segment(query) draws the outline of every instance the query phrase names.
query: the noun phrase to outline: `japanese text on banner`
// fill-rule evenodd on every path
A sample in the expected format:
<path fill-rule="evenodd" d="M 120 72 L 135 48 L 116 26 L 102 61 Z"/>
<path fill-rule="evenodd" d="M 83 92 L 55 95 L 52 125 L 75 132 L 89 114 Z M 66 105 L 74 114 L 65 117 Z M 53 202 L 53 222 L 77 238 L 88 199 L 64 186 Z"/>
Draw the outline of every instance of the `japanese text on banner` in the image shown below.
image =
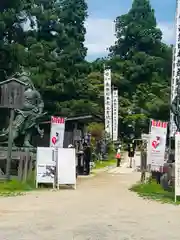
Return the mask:
<path fill-rule="evenodd" d="M 180 196 L 180 134 L 176 134 L 175 137 L 175 194 L 176 196 Z"/>
<path fill-rule="evenodd" d="M 118 90 L 113 90 L 113 141 L 117 141 L 118 139 Z"/>
<path fill-rule="evenodd" d="M 180 49 L 180 0 L 177 0 L 176 2 L 177 6 L 176 17 L 176 32 L 175 45 L 173 51 L 172 71 L 171 88 L 171 101 L 172 103 L 177 94 L 177 87 L 180 75 L 180 53 L 179 55 Z M 174 137 L 175 134 L 177 129 L 174 119 L 174 115 L 171 111 L 170 118 L 170 136 L 173 137 Z"/>
<path fill-rule="evenodd" d="M 110 136 L 108 137 L 112 138 L 112 102 L 111 85 L 111 69 L 105 69 L 104 72 L 104 103 L 105 119 L 105 132 Z"/>

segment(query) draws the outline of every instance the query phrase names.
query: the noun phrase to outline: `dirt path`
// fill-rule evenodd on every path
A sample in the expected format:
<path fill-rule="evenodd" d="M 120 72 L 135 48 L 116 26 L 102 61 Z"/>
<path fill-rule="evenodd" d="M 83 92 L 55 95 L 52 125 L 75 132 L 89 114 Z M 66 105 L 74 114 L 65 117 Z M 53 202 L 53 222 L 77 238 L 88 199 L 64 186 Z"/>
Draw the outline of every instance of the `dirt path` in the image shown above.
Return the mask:
<path fill-rule="evenodd" d="M 80 179 L 76 190 L 62 190 L 58 192 L 37 192 L 31 193 L 26 196 L 11 198 L 0 198 L 0 240 L 81 240 L 153 240 L 158 239 L 171 240 L 180 239 L 180 229 L 179 225 L 180 213 L 180 208 L 176 206 L 161 204 L 154 202 L 146 201 L 138 197 L 133 193 L 127 190 L 129 186 L 139 178 L 139 174 L 121 170 L 122 173 L 115 169 L 107 173 L 102 173 L 95 177 L 86 179 Z"/>

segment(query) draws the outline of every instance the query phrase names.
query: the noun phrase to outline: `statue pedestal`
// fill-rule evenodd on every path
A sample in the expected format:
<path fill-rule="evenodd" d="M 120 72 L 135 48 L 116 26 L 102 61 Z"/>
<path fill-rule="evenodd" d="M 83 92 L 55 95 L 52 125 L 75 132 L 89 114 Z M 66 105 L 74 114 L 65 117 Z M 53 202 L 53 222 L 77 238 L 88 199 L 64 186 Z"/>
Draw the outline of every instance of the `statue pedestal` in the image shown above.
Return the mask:
<path fill-rule="evenodd" d="M 35 148 L 15 147 L 13 147 L 12 150 L 11 165 L 11 169 L 10 174 L 12 178 L 16 178 L 21 181 L 25 181 L 29 178 L 32 173 L 33 169 L 35 168 L 36 154 L 37 149 Z M 4 179 L 5 178 L 6 170 L 7 154 L 8 148 L 6 147 L 1 147 L 0 145 L 0 179 Z"/>

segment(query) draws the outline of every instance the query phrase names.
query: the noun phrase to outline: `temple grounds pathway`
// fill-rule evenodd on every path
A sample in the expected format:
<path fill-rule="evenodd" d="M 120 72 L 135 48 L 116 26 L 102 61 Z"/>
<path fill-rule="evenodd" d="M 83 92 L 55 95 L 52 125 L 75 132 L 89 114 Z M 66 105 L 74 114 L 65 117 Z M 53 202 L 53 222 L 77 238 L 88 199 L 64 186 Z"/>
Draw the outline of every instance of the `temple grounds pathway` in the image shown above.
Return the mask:
<path fill-rule="evenodd" d="M 125 167 L 111 169 L 107 172 L 103 172 L 94 177 L 80 178 L 76 190 L 65 190 L 63 189 L 58 192 L 52 191 L 37 191 L 29 193 L 25 196 L 6 198 L 0 198 L 0 239 L 3 240 L 149 240 L 162 239 L 180 240 L 180 207 L 167 204 L 163 204 L 156 202 L 139 198 L 136 194 L 129 191 L 128 188 L 139 179 L 139 173 L 136 173 L 124 166 Z"/>

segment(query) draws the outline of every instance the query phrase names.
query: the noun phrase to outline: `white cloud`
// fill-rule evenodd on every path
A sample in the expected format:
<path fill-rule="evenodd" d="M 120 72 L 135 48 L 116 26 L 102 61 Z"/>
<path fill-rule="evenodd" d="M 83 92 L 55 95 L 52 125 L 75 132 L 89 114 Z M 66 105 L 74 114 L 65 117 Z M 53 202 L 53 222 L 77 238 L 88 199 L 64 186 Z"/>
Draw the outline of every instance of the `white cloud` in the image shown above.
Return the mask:
<path fill-rule="evenodd" d="M 158 27 L 162 30 L 163 34 L 163 41 L 168 44 L 173 44 L 175 41 L 175 29 L 173 21 L 172 23 L 168 22 L 160 22 L 158 25 Z"/>
<path fill-rule="evenodd" d="M 115 25 L 112 19 L 102 19 L 94 18 L 90 18 L 86 21 L 85 26 L 87 30 L 87 31 L 85 44 L 88 49 L 88 55 L 96 55 L 107 54 L 108 52 L 107 48 L 111 46 L 114 43 L 115 39 Z"/>
<path fill-rule="evenodd" d="M 88 56 L 95 56 L 95 58 L 99 56 L 106 55 L 107 55 L 108 51 L 107 48 L 114 44 L 115 40 L 115 25 L 112 19 L 94 18 L 90 18 L 86 21 L 85 26 L 87 30 L 87 31 L 85 44 L 88 49 Z M 167 43 L 167 44 L 171 44 L 174 43 L 175 39 L 174 28 L 173 23 L 165 22 L 159 22 L 158 27 L 162 30 L 163 34 L 163 41 Z"/>

